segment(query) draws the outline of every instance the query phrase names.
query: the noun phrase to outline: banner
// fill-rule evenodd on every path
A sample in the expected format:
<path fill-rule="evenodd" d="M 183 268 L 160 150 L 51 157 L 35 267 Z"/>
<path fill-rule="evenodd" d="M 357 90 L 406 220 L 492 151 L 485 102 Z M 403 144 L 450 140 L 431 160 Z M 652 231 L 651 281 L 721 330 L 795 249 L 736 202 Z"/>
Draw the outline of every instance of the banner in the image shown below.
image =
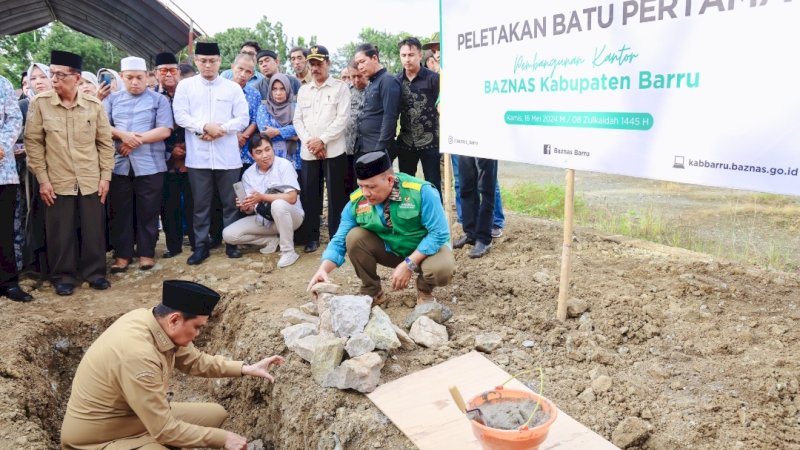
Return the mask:
<path fill-rule="evenodd" d="M 709 0 L 539 1 L 497 0 L 490 1 L 441 0 L 442 48 L 441 138 L 442 152 L 687 183 L 796 195 L 800 195 L 800 75 L 797 46 L 800 39 L 800 0 Z"/>

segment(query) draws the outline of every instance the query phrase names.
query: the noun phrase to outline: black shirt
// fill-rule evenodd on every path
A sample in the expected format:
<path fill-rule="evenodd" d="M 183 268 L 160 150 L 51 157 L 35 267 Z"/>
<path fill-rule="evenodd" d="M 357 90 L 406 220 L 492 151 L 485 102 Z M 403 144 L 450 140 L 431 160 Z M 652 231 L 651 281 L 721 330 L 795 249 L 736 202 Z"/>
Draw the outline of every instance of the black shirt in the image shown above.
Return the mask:
<path fill-rule="evenodd" d="M 397 142 L 401 148 L 410 148 L 421 149 L 438 148 L 439 142 L 439 116 L 436 106 L 436 101 L 439 95 L 439 74 L 422 67 L 413 80 L 407 78 L 405 68 L 395 77 L 401 85 L 400 122 L 401 127 Z"/>
<path fill-rule="evenodd" d="M 370 78 L 370 83 L 365 90 L 365 97 L 363 109 L 358 120 L 358 134 L 356 144 L 356 152 L 388 151 L 394 140 L 396 133 L 400 102 L 401 88 L 397 79 L 388 73 L 383 67 Z"/>

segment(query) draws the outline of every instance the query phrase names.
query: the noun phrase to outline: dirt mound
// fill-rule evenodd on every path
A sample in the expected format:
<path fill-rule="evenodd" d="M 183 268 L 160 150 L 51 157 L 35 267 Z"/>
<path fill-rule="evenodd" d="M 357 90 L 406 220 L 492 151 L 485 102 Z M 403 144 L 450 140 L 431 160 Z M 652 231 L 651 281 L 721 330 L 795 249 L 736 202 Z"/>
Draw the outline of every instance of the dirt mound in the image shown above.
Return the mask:
<path fill-rule="evenodd" d="M 800 356 L 798 320 L 800 316 L 800 277 L 717 260 L 704 255 L 579 230 L 576 235 L 571 296 L 576 298 L 574 316 L 565 323 L 555 320 L 562 229 L 556 223 L 511 215 L 505 236 L 497 240 L 488 257 L 471 261 L 462 250 L 456 252 L 458 272 L 452 286 L 435 292 L 456 314 L 446 325 L 452 341 L 444 347 L 388 354 L 382 383 L 475 349 L 475 336 L 491 332 L 502 336 L 502 345 L 488 356 L 509 373 L 541 366 L 545 377 L 544 394 L 566 412 L 610 440 L 621 423 L 642 422 L 647 426 L 631 448 L 662 449 L 685 448 L 800 448 Z M 185 278 L 205 283 L 223 292 L 224 299 L 198 346 L 212 353 L 251 359 L 274 353 L 287 355 L 288 363 L 276 371 L 276 385 L 250 380 L 176 378 L 174 389 L 178 400 L 212 400 L 221 402 L 232 413 L 228 428 L 264 442 L 268 448 L 372 448 L 415 448 L 363 394 L 321 388 L 311 379 L 309 365 L 286 349 L 279 331 L 286 325 L 279 315 L 285 308 L 306 303 L 305 285 L 318 264 L 318 255 L 304 257 L 290 269 L 274 270 L 277 255 L 263 256 L 254 249 L 239 260 L 227 260 L 219 249 L 201 266 L 189 267 L 181 260 L 161 260 L 152 273 L 133 273 L 112 277 L 113 289 L 101 293 L 81 288 L 71 299 L 57 298 L 49 287 L 34 292 L 37 301 L 27 306 L 0 302 L 0 448 L 54 448 L 74 369 L 87 345 L 112 321 L 127 310 L 157 303 L 163 278 Z M 400 296 L 414 296 L 414 291 L 389 293 L 390 305 L 386 310 L 395 323 L 402 323 L 410 310 L 400 305 Z M 349 265 L 333 274 L 344 291 L 356 292 L 358 281 Z M 487 380 L 487 388 L 505 380 Z"/>

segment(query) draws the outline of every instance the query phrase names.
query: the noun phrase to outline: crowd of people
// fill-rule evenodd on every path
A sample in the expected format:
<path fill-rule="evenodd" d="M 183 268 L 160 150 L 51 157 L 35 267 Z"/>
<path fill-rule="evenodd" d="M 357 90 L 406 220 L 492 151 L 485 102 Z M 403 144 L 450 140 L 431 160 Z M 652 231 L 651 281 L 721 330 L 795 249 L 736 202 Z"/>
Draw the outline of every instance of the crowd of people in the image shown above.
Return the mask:
<path fill-rule="evenodd" d="M 310 254 L 319 248 L 323 216 L 330 240 L 344 252 L 344 240 L 334 241 L 342 221 L 360 217 L 346 213 L 360 190 L 356 168 L 360 157 L 378 151 L 397 163 L 400 173 L 392 179 L 394 183 L 412 182 L 418 166 L 441 204 L 441 156 L 439 148 L 439 35 L 424 45 L 412 36 L 398 43 L 403 70 L 393 75 L 382 65 L 380 50 L 369 42 L 358 46 L 352 62 L 334 78 L 328 49 L 321 45 L 289 50 L 291 74 L 283 73 L 279 55 L 253 41 L 243 42 L 230 67 L 221 72 L 222 59 L 216 42 L 197 42 L 191 64 L 179 62 L 173 53 L 153 55 L 153 68 L 137 55 L 121 59 L 119 71 L 105 67 L 94 73 L 83 71 L 81 55 L 53 50 L 49 64 L 33 62 L 22 77 L 23 95 L 17 99 L 7 79 L 1 81 L 0 208 L 14 214 L 3 214 L 1 294 L 15 301 L 30 301 L 32 297 L 18 286 L 18 274 L 27 269 L 50 279 L 57 295 L 71 295 L 81 279 L 99 291 L 111 286 L 106 274 L 126 272 L 137 258 L 139 270 L 150 270 L 156 263 L 156 243 L 162 228 L 167 249 L 160 257 L 173 258 L 190 246 L 189 266 L 203 263 L 212 249 L 223 244 L 228 258 L 241 258 L 241 244 L 257 245 L 265 255 L 279 251 L 278 268 L 285 268 L 298 261 L 297 245 Z M 473 244 L 469 257 L 483 257 L 504 228 L 495 160 L 454 156 L 459 224 L 463 222 L 464 236 L 452 243 L 454 249 Z M 372 275 L 364 274 L 366 294 L 379 296 Z M 106 252 L 113 251 L 113 263 L 106 268 Z M 430 202 L 431 194 L 423 188 L 423 199 Z"/>

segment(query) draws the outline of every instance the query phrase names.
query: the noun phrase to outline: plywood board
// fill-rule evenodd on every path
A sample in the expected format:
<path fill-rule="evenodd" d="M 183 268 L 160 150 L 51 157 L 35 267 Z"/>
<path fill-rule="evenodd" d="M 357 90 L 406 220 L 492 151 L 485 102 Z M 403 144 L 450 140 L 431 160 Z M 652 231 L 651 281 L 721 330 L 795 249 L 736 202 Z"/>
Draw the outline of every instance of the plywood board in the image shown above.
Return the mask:
<path fill-rule="evenodd" d="M 456 385 L 467 402 L 473 397 L 507 380 L 511 376 L 477 352 L 473 351 L 435 366 L 406 376 L 379 387 L 367 396 L 421 450 L 464 449 L 480 449 L 480 445 L 473 435 L 468 421 L 455 404 L 448 391 L 450 386 Z M 547 439 L 539 449 L 544 450 L 557 449 L 562 450 L 577 449 L 612 450 L 616 447 L 560 410 L 558 416 L 550 431 Z M 528 389 L 521 383 L 514 379 L 505 386 L 517 389 Z"/>

